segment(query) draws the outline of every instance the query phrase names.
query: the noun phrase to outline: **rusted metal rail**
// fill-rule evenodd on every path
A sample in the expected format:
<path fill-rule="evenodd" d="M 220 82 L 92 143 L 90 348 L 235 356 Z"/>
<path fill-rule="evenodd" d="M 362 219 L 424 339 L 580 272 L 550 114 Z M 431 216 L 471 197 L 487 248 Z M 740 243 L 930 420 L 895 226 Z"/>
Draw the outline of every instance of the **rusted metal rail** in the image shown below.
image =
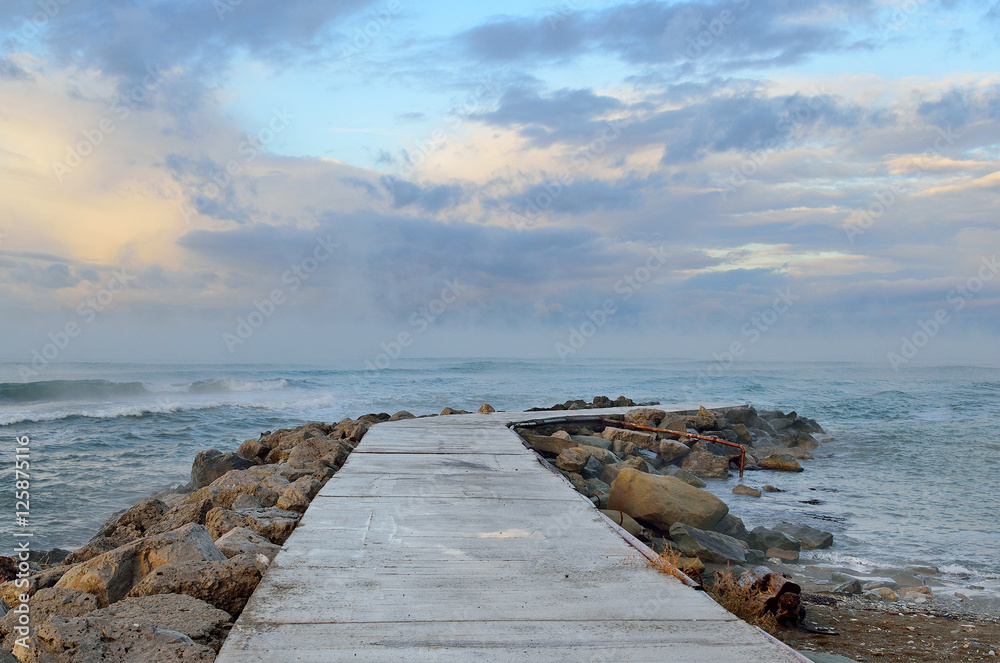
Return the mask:
<path fill-rule="evenodd" d="M 705 436 L 691 433 L 653 427 L 641 424 L 637 424 L 601 417 L 601 422 L 606 425 L 626 427 L 646 431 L 661 433 L 665 433 L 712 442 L 740 449 L 740 478 L 743 479 L 744 473 L 746 450 L 746 446 L 724 440 L 711 436 Z"/>

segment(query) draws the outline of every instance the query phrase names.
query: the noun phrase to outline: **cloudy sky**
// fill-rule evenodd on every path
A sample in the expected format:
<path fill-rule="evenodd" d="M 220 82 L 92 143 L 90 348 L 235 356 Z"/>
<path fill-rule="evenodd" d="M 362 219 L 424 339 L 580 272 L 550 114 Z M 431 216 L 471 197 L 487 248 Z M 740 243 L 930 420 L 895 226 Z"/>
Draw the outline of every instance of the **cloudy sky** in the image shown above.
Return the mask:
<path fill-rule="evenodd" d="M 406 0 L 3 0 L 0 23 L 0 359 L 23 360 L 45 350 L 58 360 L 363 362 L 399 342 L 404 356 L 625 356 L 763 359 L 853 359 L 887 362 L 891 352 L 922 361 L 1000 362 L 1000 278 L 995 255 L 1000 252 L 1000 2 L 968 0 L 733 0 L 690 2 L 410 2 Z"/>

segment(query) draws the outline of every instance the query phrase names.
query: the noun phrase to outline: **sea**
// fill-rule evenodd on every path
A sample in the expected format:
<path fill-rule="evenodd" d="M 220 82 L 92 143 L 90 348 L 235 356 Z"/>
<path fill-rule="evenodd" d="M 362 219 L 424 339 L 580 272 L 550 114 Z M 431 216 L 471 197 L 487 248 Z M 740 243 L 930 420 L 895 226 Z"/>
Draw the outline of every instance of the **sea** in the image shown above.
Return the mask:
<path fill-rule="evenodd" d="M 0 364 L 0 440 L 7 484 L 0 491 L 0 555 L 29 536 L 34 550 L 77 547 L 85 543 L 109 516 L 154 492 L 187 483 L 194 454 L 204 449 L 235 450 L 242 441 L 268 431 L 312 421 L 333 422 L 371 412 L 437 413 L 444 407 L 474 411 L 487 402 L 498 410 L 514 411 L 581 398 L 628 396 L 637 402 L 750 404 L 761 410 L 793 411 L 818 421 L 831 439 L 816 449 L 801 474 L 748 472 L 743 482 L 758 487 L 768 482 L 784 490 L 757 499 L 730 494 L 739 477 L 709 484 L 750 527 L 788 521 L 809 524 L 835 533 L 834 548 L 803 553 L 803 563 L 872 572 L 882 568 L 935 567 L 940 577 L 957 586 L 983 587 L 986 594 L 1000 594 L 1000 368 L 961 366 L 905 367 L 897 373 L 885 365 L 846 363 L 743 363 L 724 366 L 695 361 L 399 359 L 380 371 L 357 365 L 170 365 L 81 363 L 52 364 L 26 382 L 19 377 L 19 364 Z M 14 462 L 18 438 L 28 438 L 30 510 L 25 524 L 16 522 Z"/>

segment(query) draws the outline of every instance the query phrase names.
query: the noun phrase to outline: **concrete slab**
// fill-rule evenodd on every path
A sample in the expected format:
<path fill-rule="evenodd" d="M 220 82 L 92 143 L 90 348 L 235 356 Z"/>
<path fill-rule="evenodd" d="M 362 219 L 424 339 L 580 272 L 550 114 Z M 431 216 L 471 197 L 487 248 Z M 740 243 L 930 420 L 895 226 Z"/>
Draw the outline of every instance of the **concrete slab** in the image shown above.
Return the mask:
<path fill-rule="evenodd" d="M 294 661 L 559 661 L 576 660 L 788 662 L 804 659 L 728 613 L 703 594 L 654 569 L 572 488 L 542 465 L 506 425 L 511 422 L 625 412 L 628 407 L 607 410 L 459 415 L 391 422 L 373 426 L 342 470 L 327 483 L 279 554 L 241 616 L 217 659 L 220 663 Z M 693 410 L 698 406 L 676 405 L 660 409 Z"/>

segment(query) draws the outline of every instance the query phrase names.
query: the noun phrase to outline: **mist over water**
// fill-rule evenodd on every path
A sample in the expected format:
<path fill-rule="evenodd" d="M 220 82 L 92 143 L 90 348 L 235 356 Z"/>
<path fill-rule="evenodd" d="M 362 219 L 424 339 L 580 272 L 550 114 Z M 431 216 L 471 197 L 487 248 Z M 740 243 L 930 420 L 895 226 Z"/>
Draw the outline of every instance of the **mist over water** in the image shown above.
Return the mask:
<path fill-rule="evenodd" d="M 786 520 L 811 524 L 835 533 L 835 548 L 803 554 L 817 563 L 837 563 L 869 570 L 880 566 L 929 565 L 990 587 L 1000 586 L 998 494 L 996 477 L 1000 474 L 1000 370 L 968 367 L 925 367 L 893 372 L 884 366 L 844 363 L 742 363 L 708 379 L 704 362 L 484 360 L 398 360 L 390 368 L 375 372 L 351 367 L 67 364 L 52 367 L 38 382 L 20 382 L 14 365 L 0 365 L 0 441 L 12 465 L 15 437 L 28 435 L 32 442 L 32 527 L 35 549 L 81 546 L 110 514 L 158 490 L 187 482 L 194 453 L 211 447 L 229 451 L 263 431 L 317 420 L 331 422 L 372 412 L 438 413 L 444 406 L 474 410 L 486 402 L 501 410 L 518 410 L 578 398 L 625 395 L 639 401 L 751 404 L 760 409 L 793 410 L 818 420 L 835 441 L 822 444 L 800 474 L 748 472 L 744 482 L 757 487 L 768 482 L 787 491 L 755 500 L 730 494 L 737 477 L 709 485 L 750 528 Z M 0 535 L 11 542 L 15 533 L 11 517 L 1 519 Z M 12 491 L 0 491 L 0 505 L 8 515 L 14 512 Z"/>

